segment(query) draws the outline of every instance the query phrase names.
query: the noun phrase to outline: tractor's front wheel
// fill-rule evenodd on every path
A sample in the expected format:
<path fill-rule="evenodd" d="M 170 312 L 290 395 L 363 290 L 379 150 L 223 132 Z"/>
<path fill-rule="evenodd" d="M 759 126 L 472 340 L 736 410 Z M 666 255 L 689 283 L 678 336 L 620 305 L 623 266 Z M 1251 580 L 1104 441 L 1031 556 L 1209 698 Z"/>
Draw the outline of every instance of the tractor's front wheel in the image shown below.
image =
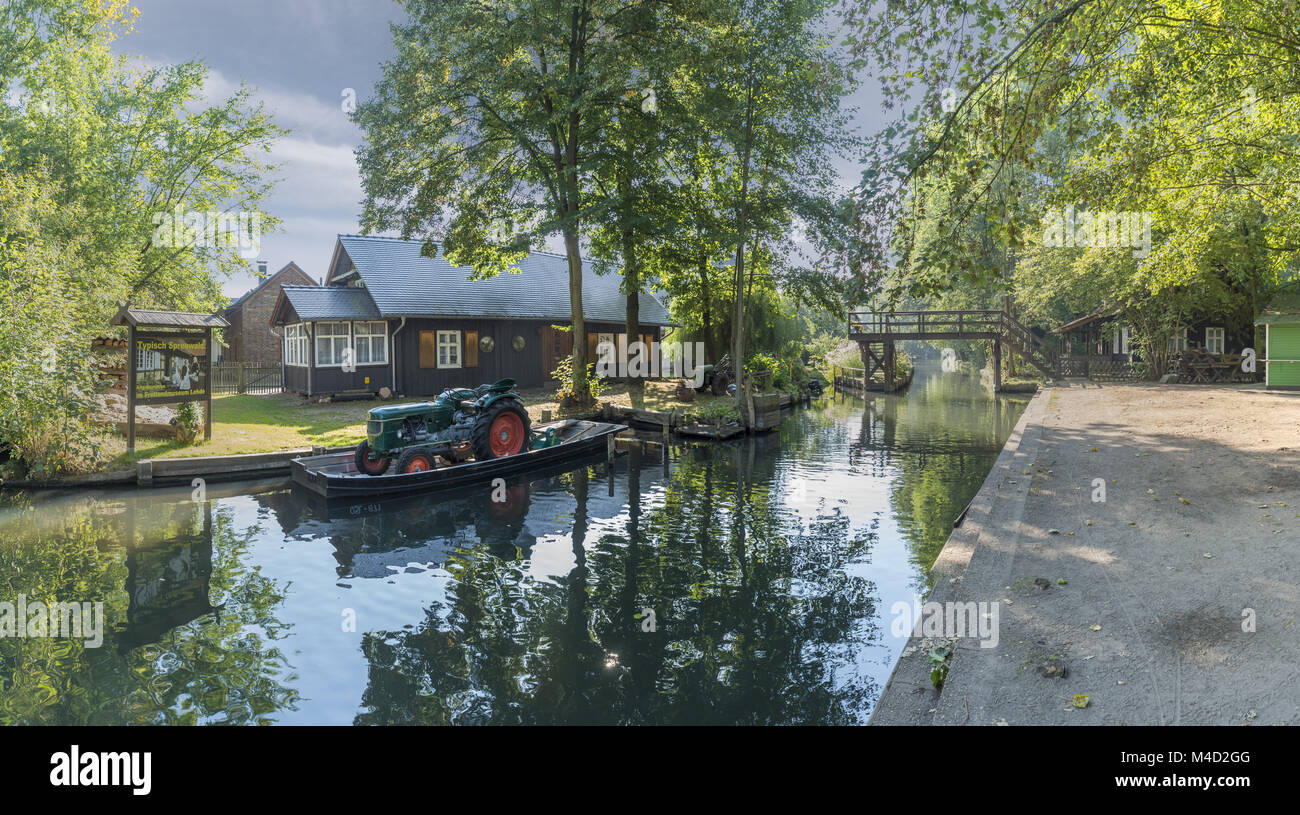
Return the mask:
<path fill-rule="evenodd" d="M 408 448 L 399 455 L 396 465 L 396 469 L 399 474 L 405 474 L 430 471 L 436 468 L 435 454 L 424 448 Z"/>
<path fill-rule="evenodd" d="M 526 410 L 521 403 L 513 399 L 501 399 L 494 403 L 476 418 L 471 433 L 471 441 L 475 459 L 481 461 L 514 455 L 524 451 L 531 433 L 531 424 Z"/>
<path fill-rule="evenodd" d="M 355 465 L 358 472 L 373 476 L 383 475 L 388 469 L 391 461 L 390 456 L 372 460 L 370 454 L 370 449 L 367 441 L 363 441 L 357 446 L 354 456 Z"/>

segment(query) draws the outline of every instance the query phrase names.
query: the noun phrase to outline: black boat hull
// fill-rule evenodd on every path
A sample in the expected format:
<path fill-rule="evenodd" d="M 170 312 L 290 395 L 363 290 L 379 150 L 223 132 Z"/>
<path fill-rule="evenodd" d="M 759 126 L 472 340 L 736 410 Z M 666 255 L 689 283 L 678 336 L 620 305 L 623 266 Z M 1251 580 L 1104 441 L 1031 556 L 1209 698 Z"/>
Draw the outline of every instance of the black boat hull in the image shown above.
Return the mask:
<path fill-rule="evenodd" d="M 391 496 L 491 484 L 493 479 L 509 477 L 557 464 L 569 459 L 577 460 L 607 450 L 612 442 L 612 437 L 628 429 L 622 425 L 582 420 L 565 420 L 535 427 L 539 431 L 553 426 L 560 429 L 561 441 L 556 446 L 485 461 L 471 461 L 417 473 L 393 473 L 377 476 L 364 475 L 356 470 L 353 452 L 346 452 L 296 458 L 290 463 L 293 483 L 328 499 L 365 496 Z"/>

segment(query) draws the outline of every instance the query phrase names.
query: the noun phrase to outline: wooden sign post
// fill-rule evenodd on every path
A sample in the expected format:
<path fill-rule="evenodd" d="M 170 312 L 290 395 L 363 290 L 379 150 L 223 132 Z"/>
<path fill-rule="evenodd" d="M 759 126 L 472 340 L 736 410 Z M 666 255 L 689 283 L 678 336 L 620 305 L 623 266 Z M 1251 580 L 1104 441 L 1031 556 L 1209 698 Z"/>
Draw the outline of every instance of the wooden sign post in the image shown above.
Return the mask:
<path fill-rule="evenodd" d="M 225 320 L 214 315 L 134 309 L 123 304 L 112 321 L 112 325 L 126 325 L 128 330 L 127 391 L 127 455 L 135 455 L 136 405 L 169 404 L 202 401 L 204 406 L 204 440 L 210 440 L 212 433 L 212 358 L 214 329 L 229 326 Z"/>

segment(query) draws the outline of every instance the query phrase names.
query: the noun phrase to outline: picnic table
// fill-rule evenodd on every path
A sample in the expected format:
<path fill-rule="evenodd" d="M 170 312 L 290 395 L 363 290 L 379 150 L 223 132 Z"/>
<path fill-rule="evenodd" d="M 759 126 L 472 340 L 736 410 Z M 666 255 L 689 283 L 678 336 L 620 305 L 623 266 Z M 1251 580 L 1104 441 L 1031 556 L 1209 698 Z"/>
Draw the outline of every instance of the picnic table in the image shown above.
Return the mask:
<path fill-rule="evenodd" d="M 1176 370 L 1180 376 L 1180 381 L 1186 383 L 1213 383 L 1233 381 L 1244 357 L 1240 354 L 1213 354 L 1198 348 L 1192 348 L 1181 353 L 1176 362 Z"/>

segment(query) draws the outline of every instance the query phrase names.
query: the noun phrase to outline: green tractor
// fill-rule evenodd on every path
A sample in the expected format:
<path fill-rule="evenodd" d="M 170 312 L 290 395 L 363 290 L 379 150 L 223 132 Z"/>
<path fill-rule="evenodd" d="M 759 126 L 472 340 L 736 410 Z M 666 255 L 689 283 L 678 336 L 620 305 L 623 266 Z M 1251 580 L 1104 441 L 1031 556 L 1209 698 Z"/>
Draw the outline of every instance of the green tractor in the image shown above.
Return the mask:
<path fill-rule="evenodd" d="M 474 389 L 447 389 L 434 400 L 375 408 L 368 412 L 367 439 L 356 447 L 355 463 L 358 472 L 376 476 L 386 473 L 396 458 L 396 473 L 413 473 L 435 469 L 438 455 L 453 461 L 464 460 L 470 450 L 478 462 L 514 455 L 531 448 L 534 441 L 529 417 L 512 379 L 503 379 L 491 385 L 484 384 Z"/>
<path fill-rule="evenodd" d="M 725 354 L 717 363 L 698 366 L 703 372 L 703 384 L 697 391 L 707 390 L 717 397 L 729 393 L 729 387 L 735 378 L 731 368 L 729 354 Z"/>

